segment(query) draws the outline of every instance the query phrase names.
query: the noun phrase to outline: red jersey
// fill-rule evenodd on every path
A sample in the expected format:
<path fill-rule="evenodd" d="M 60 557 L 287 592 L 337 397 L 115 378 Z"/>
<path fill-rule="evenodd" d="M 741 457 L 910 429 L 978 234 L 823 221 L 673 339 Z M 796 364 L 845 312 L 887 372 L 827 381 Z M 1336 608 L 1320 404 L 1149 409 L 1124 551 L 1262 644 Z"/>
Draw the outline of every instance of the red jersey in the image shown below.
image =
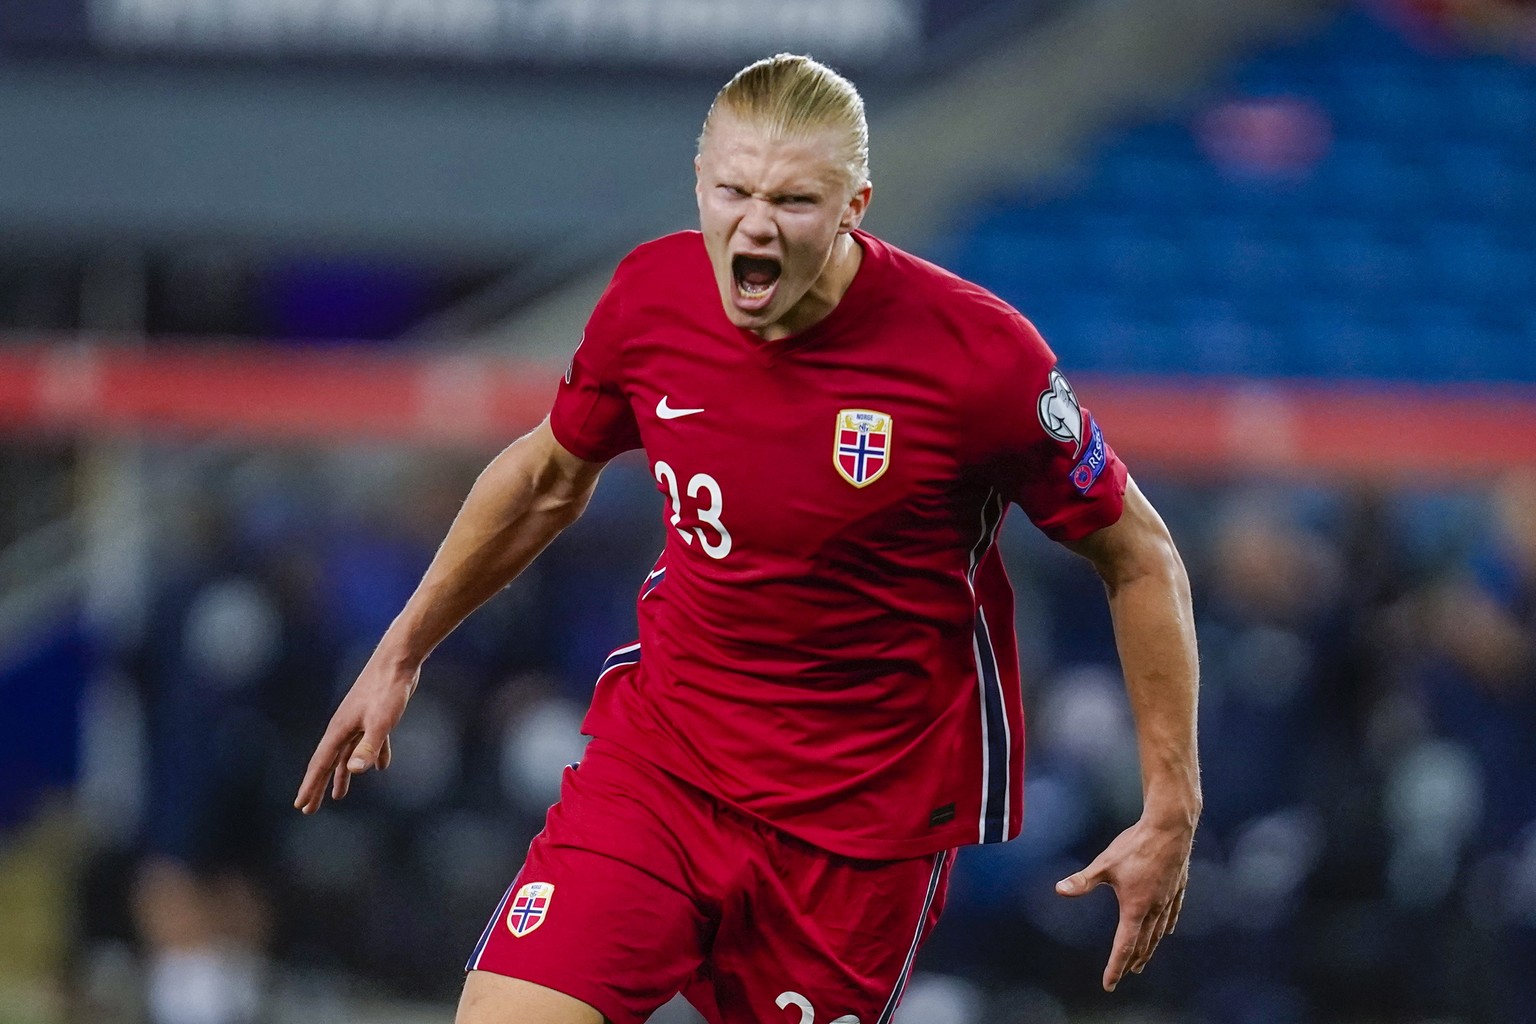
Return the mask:
<path fill-rule="evenodd" d="M 684 232 L 641 245 L 622 262 L 594 312 L 554 403 L 550 424 L 558 442 L 579 458 L 597 462 L 643 446 L 664 501 L 667 543 L 638 596 L 640 641 L 612 653 L 598 681 L 583 731 L 615 741 L 660 767 L 799 838 L 844 856 L 894 860 L 1017 835 L 1022 817 L 1023 717 L 1011 589 L 994 542 L 1009 503 L 1016 503 L 1052 538 L 1070 542 L 1118 520 L 1126 472 L 1056 366 L 1054 356 L 1028 321 L 987 291 L 859 231 L 864 260 L 843 299 L 825 319 L 795 336 L 769 342 L 727 320 L 700 233 Z"/>

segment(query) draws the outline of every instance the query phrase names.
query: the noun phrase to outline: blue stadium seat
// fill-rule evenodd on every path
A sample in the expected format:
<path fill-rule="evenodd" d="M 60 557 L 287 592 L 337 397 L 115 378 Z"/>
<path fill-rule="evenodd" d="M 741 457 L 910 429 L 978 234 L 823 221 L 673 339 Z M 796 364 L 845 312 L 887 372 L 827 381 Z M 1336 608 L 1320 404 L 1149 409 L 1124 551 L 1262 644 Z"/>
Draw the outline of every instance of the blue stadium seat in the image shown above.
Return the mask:
<path fill-rule="evenodd" d="M 965 231 L 956 267 L 1023 305 L 1035 301 L 1042 325 L 1081 365 L 1120 372 L 1192 372 L 1439 379 L 1536 379 L 1536 168 L 1530 131 L 1536 122 L 1536 69 L 1491 57 L 1443 58 L 1416 51 L 1365 13 L 1350 9 L 1318 39 L 1256 55 L 1235 72 L 1233 94 L 1306 96 L 1335 118 L 1332 148 L 1310 177 L 1261 180 L 1222 174 L 1201 152 L 1189 124 L 1165 121 L 1123 132 L 1103 146 L 1095 169 L 1076 193 L 1044 203 L 1013 196 L 977 207 L 975 226 Z"/>
<path fill-rule="evenodd" d="M 1404 332 L 1412 343 L 1418 376 L 1430 380 L 1463 381 L 1490 381 L 1505 378 L 1514 367 L 1501 358 L 1507 353 L 1499 343 L 1499 338 L 1482 320 L 1464 307 L 1452 305 L 1424 304 L 1415 308 Z"/>
<path fill-rule="evenodd" d="M 1466 58 L 1438 69 L 1448 96 L 1452 96 L 1463 122 L 1485 140 L 1494 143 L 1528 144 L 1531 124 L 1536 115 L 1536 71 L 1529 67 L 1520 67 L 1500 58 Z"/>
<path fill-rule="evenodd" d="M 1430 224 L 1425 234 L 1425 258 L 1443 294 L 1459 295 L 1470 303 L 1500 306 L 1528 305 L 1536 291 L 1536 274 L 1533 269 L 1529 243 L 1506 243 L 1489 223 L 1452 221 Z"/>
<path fill-rule="evenodd" d="M 1203 265 L 1213 294 L 1247 305 L 1262 304 L 1267 295 L 1289 295 L 1306 286 L 1308 275 L 1307 263 L 1296 239 L 1279 236 L 1252 223 L 1228 225 L 1228 229 L 1205 233 L 1196 243 L 1204 261 Z"/>
<path fill-rule="evenodd" d="M 1419 209 L 1432 202 L 1436 183 L 1435 175 L 1426 168 L 1409 163 L 1382 142 L 1340 140 L 1319 169 L 1315 182 L 1320 209 L 1337 214 L 1367 214 L 1377 218 L 1390 213 Z"/>
<path fill-rule="evenodd" d="M 1141 155 L 1112 163 L 1106 167 L 1102 176 L 1108 195 L 1124 209 L 1131 212 L 1181 212 L 1198 208 L 1212 177 L 1211 171 L 1187 155 Z"/>
<path fill-rule="evenodd" d="M 1192 256 L 1187 247 L 1167 236 L 1127 232 L 1099 237 L 1091 254 L 1104 271 L 1104 284 L 1132 296 L 1146 296 L 1190 287 Z"/>
<path fill-rule="evenodd" d="M 1174 330 L 1166 321 L 1150 316 L 1143 310 L 1128 311 L 1107 308 L 1078 319 L 1078 343 L 1082 352 L 1088 357 L 1086 366 L 1101 372 L 1147 374 L 1166 374 L 1191 371 L 1188 363 L 1181 359 L 1173 344 Z"/>
<path fill-rule="evenodd" d="M 1447 207 L 1470 216 L 1489 215 L 1497 221 L 1503 213 L 1529 215 L 1536 207 L 1530 189 L 1534 183 L 1517 161 L 1498 147 L 1489 145 L 1448 143 L 1435 146 L 1425 157 L 1436 175 L 1436 190 Z M 1531 117 L 1536 123 L 1536 98 L 1533 98 Z"/>
<path fill-rule="evenodd" d="M 1273 332 L 1253 322 L 1232 302 L 1221 299 L 1184 299 L 1175 302 L 1176 318 L 1171 325 L 1175 361 L 1184 371 L 1224 375 L 1272 375 L 1284 371 L 1286 365 L 1276 347 Z"/>
<path fill-rule="evenodd" d="M 1296 361 L 1306 367 L 1306 375 L 1321 377 L 1410 379 L 1418 376 L 1418 366 L 1403 336 L 1404 332 L 1372 312 L 1346 302 L 1317 302 L 1304 304 L 1297 317 L 1292 342 L 1296 350 Z"/>

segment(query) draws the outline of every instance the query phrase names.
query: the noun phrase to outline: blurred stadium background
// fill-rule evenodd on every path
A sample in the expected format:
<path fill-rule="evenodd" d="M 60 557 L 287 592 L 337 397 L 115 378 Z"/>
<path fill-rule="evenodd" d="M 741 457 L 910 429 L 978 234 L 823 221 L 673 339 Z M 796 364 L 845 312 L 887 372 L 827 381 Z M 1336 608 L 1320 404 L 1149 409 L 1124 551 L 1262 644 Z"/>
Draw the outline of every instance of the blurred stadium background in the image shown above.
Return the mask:
<path fill-rule="evenodd" d="M 171 1024 L 449 1021 L 461 964 L 552 799 L 598 664 L 632 633 L 632 596 L 660 541 L 658 502 L 642 464 L 615 463 L 587 516 L 435 656 L 397 738 L 397 765 L 311 820 L 288 804 L 329 710 L 419 575 L 478 467 L 541 416 L 607 269 L 635 242 L 692 223 L 689 157 L 707 100 L 735 67 L 778 48 L 810 52 L 846 70 L 867 93 L 873 128 L 874 230 L 992 288 L 1034 318 L 1179 538 L 1195 582 L 1203 651 L 1202 744 L 1207 803 L 1185 915 L 1148 972 L 1107 997 L 1096 990 L 1113 927 L 1109 894 L 1066 906 L 1050 890 L 1138 812 L 1136 761 L 1100 588 L 1087 569 L 1013 519 L 1006 549 L 1018 591 L 1031 730 L 1027 831 L 1019 842 L 961 856 L 947 916 L 897 1019 L 907 1024 L 1056 1024 L 1069 1021 L 1528 1021 L 1536 1018 L 1536 14 L 1509 0 L 1158 0 L 13 0 L 0 10 L 0 1022 Z"/>

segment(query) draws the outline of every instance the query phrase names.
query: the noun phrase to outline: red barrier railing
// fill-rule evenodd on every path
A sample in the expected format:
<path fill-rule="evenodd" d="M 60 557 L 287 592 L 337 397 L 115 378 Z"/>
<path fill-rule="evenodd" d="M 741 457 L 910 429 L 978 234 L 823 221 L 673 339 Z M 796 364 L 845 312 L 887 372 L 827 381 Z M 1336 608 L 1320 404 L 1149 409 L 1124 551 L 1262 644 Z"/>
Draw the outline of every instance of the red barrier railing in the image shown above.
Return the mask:
<path fill-rule="evenodd" d="M 477 354 L 383 353 L 364 349 L 311 351 L 283 346 L 136 347 L 38 341 L 0 347 L 0 432 L 36 434 L 231 436 L 266 442 L 316 442 L 375 439 L 404 443 L 498 446 L 534 425 L 547 412 L 561 367 Z M 1412 384 L 1260 381 L 1195 377 L 1179 379 L 1076 375 L 1073 382 L 1127 461 L 1217 476 L 1255 472 L 1323 474 L 1333 477 L 1450 479 L 1488 476 L 1514 466 L 1536 466 L 1536 388 L 1510 385 Z"/>

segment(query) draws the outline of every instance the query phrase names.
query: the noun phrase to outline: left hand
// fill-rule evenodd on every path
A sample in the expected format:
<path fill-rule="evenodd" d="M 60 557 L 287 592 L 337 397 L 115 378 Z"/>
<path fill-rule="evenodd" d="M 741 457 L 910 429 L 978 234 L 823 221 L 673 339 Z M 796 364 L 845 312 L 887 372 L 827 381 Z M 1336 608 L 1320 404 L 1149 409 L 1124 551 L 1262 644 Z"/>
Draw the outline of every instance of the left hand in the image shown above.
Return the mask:
<path fill-rule="evenodd" d="M 1181 910 L 1187 885 L 1194 828 L 1189 822 L 1157 823 L 1145 816 L 1121 834 L 1083 870 L 1057 883 L 1055 891 L 1064 896 L 1079 897 L 1106 883 L 1115 890 L 1119 906 L 1119 920 L 1110 957 L 1102 981 L 1105 991 L 1112 992 L 1128 970 L 1139 975 L 1164 936 L 1172 931 Z"/>

